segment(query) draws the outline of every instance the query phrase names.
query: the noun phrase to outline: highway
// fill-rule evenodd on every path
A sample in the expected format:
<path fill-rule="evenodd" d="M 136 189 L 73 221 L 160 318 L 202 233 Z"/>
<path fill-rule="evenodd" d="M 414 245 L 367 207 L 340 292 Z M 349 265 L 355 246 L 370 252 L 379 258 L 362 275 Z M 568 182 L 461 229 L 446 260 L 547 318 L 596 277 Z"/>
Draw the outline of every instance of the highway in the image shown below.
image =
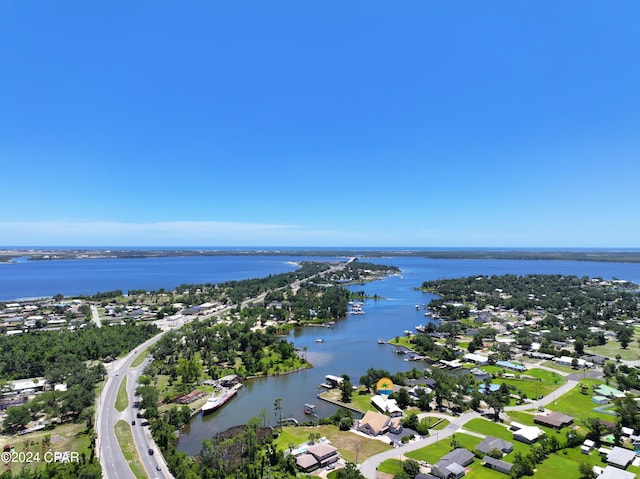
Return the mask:
<path fill-rule="evenodd" d="M 134 405 L 136 401 L 135 390 L 140 376 L 148 359 L 134 369 L 130 366 L 142 352 L 157 341 L 173 327 L 159 321 L 166 326 L 163 331 L 139 346 L 125 357 L 107 365 L 107 379 L 98 400 L 96 413 L 97 451 L 102 466 L 104 479 L 135 479 L 118 443 L 114 428 L 118 420 L 124 420 L 131 427 L 135 444 L 148 477 L 152 479 L 173 479 L 161 453 L 152 438 L 150 429 L 143 418 L 136 417 L 138 410 Z M 127 377 L 128 406 L 122 413 L 115 408 L 118 390 L 124 377 Z M 267 293 L 263 293 L 257 297 L 242 302 L 243 307 L 250 303 L 263 300 Z M 290 286 L 297 289 L 302 282 L 315 278 L 318 275 L 294 281 Z M 209 316 L 200 318 L 203 320 L 220 315 L 233 308 L 227 307 Z M 97 309 L 92 309 L 94 321 L 99 325 L 99 317 Z M 344 264 L 329 267 L 330 272 L 342 269 Z M 185 317 L 184 321 L 175 326 L 181 326 L 196 317 Z M 149 450 L 153 450 L 153 454 L 149 454 Z M 135 419 L 135 425 L 131 424 Z"/>
<path fill-rule="evenodd" d="M 164 333 L 159 333 L 123 358 L 108 365 L 108 376 L 104 387 L 98 401 L 96 427 L 98 456 L 102 466 L 104 479 L 136 479 L 125 458 L 115 435 L 114 427 L 118 420 L 122 419 L 130 425 L 138 453 L 149 478 L 163 478 L 168 479 L 173 477 L 168 470 L 160 452 L 152 440 L 149 427 L 142 425 L 144 420 L 136 417 L 137 409 L 133 407 L 137 382 L 146 362 L 135 368 L 131 368 L 131 364 L 145 349 L 159 340 Z M 124 377 L 127 377 L 128 406 L 122 413 L 115 408 L 117 392 Z M 149 449 L 154 451 L 153 456 L 148 453 Z M 136 420 L 136 425 L 131 425 L 132 420 Z"/>

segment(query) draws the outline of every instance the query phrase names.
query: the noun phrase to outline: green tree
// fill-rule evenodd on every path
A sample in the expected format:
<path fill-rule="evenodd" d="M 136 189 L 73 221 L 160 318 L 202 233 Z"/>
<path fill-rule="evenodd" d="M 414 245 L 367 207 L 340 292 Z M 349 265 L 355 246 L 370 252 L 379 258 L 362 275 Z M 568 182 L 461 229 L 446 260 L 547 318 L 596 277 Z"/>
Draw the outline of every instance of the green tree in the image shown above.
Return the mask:
<path fill-rule="evenodd" d="M 411 398 L 407 389 L 406 388 L 402 388 L 395 394 L 395 398 L 399 407 L 403 409 L 407 408 L 410 404 L 411 402 Z"/>
<path fill-rule="evenodd" d="M 276 398 L 274 401 L 274 415 L 278 420 L 278 426 L 282 426 L 282 398 Z"/>
<path fill-rule="evenodd" d="M 420 472 L 420 465 L 416 460 L 412 459 L 408 459 L 403 462 L 403 466 L 402 468 L 405 473 L 412 479 L 414 479 Z"/>
<path fill-rule="evenodd" d="M 4 420 L 4 427 L 10 432 L 15 432 L 24 428 L 31 420 L 31 413 L 27 405 L 21 405 L 19 406 L 15 406 L 9 407 L 6 411 L 6 416 Z"/>
<path fill-rule="evenodd" d="M 357 467 L 355 463 L 347 462 L 345 468 L 341 469 L 336 472 L 336 479 L 365 479 L 364 477 Z"/>
<path fill-rule="evenodd" d="M 586 462 L 580 462 L 579 467 L 580 479 L 592 479 L 596 476 L 594 474 L 592 465 Z"/>
<path fill-rule="evenodd" d="M 512 477 L 519 478 L 525 476 L 529 476 L 533 475 L 535 466 L 531 459 L 528 455 L 526 456 L 519 452 L 516 452 L 513 460 Z"/>
<path fill-rule="evenodd" d="M 351 398 L 353 393 L 353 386 L 348 375 L 344 374 L 342 376 L 343 380 L 340 385 L 341 399 L 342 402 L 347 403 L 351 402 Z"/>

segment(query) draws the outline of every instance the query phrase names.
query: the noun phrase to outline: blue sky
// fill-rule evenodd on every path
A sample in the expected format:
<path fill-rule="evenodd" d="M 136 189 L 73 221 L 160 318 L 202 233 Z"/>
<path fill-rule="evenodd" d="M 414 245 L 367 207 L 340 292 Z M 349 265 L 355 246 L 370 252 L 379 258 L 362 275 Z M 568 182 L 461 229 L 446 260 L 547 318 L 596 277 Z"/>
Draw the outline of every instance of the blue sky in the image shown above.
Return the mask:
<path fill-rule="evenodd" d="M 0 245 L 171 245 L 194 246 L 640 247 L 637 192 L 640 179 L 640 3 L 629 1 L 298 2 L 166 2 L 9 1 L 0 3 L 0 172 Z"/>

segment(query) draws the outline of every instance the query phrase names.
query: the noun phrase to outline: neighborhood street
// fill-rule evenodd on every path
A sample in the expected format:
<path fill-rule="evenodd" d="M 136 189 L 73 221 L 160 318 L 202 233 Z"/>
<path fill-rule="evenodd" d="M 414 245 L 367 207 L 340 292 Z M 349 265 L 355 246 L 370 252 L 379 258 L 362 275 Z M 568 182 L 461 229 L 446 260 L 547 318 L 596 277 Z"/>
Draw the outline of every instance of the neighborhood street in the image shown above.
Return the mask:
<path fill-rule="evenodd" d="M 362 463 L 360 467 L 361 473 L 368 479 L 376 479 L 378 466 L 387 459 L 398 458 L 404 454 L 433 444 L 452 435 L 462 428 L 470 420 L 475 418 L 482 417 L 480 413 L 473 411 L 457 416 L 451 416 L 439 414 L 434 414 L 440 417 L 446 417 L 451 421 L 449 425 L 440 431 L 433 431 L 433 435 L 426 438 L 376 455 L 369 458 Z M 505 411 L 516 411 L 529 410 L 533 407 L 542 407 L 547 405 L 564 394 L 568 392 L 578 384 L 577 379 L 569 379 L 567 382 L 551 393 L 539 400 L 518 406 L 505 407 Z M 420 416 L 435 415 L 431 413 L 425 413 Z"/>

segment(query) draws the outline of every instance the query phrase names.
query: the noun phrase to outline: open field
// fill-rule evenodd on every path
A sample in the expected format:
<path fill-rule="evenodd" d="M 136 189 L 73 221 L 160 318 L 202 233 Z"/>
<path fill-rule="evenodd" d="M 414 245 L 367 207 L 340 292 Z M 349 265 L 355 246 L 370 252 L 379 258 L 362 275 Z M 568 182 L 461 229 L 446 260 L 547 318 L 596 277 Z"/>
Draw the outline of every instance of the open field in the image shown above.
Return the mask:
<path fill-rule="evenodd" d="M 388 443 L 375 439 L 368 438 L 354 433 L 339 431 L 337 426 L 328 426 L 302 427 L 285 427 L 275 443 L 278 448 L 283 450 L 288 449 L 290 444 L 297 446 L 308 441 L 309 433 L 317 433 L 329 440 L 332 445 L 338 449 L 342 457 L 349 461 L 355 462 L 356 456 L 356 449 L 358 454 L 358 461 L 361 462 L 371 456 L 392 448 Z"/>
<path fill-rule="evenodd" d="M 614 358 L 619 354 L 622 360 L 636 360 L 640 359 L 640 349 L 637 341 L 640 339 L 640 326 L 634 326 L 634 334 L 627 349 L 623 349 L 620 343 L 616 340 L 608 340 L 605 345 L 601 345 L 593 347 L 585 347 L 585 352 L 598 355 Z"/>
<path fill-rule="evenodd" d="M 588 455 L 581 454 L 579 447 L 572 449 L 567 449 L 551 455 L 541 463 L 536 466 L 537 470 L 534 478 L 560 477 L 563 478 L 574 478 L 581 477 L 578 470 L 580 463 L 585 462 L 591 465 L 596 465 L 604 468 L 606 464 L 595 451 Z M 640 468 L 631 466 L 626 471 L 637 474 L 640 472 Z"/>
<path fill-rule="evenodd" d="M 15 452 L 30 452 L 34 453 L 39 452 L 41 457 L 48 451 L 57 452 L 61 452 L 68 451 L 77 452 L 89 459 L 91 455 L 90 445 L 91 440 L 85 424 L 66 424 L 60 425 L 53 429 L 38 431 L 24 435 L 0 436 L 0 447 L 3 451 L 6 445 L 13 447 Z M 28 467 L 33 470 L 44 465 L 44 462 L 25 465 L 20 463 L 13 463 L 11 469 L 15 475 L 24 468 L 22 467 Z M 5 465 L 3 464 L 3 468 L 0 472 L 3 472 Z"/>
<path fill-rule="evenodd" d="M 537 368 L 530 369 L 523 373 L 517 373 L 501 367 L 495 366 L 484 366 L 480 368 L 492 375 L 509 374 L 514 374 L 515 378 L 510 378 L 498 377 L 491 380 L 492 383 L 499 384 L 504 383 L 515 388 L 527 397 L 533 399 L 550 394 L 560 386 L 566 383 L 566 378 L 560 374 Z"/>
<path fill-rule="evenodd" d="M 577 423 L 589 416 L 597 417 L 611 422 L 615 422 L 615 415 L 610 415 L 603 413 L 595 412 L 594 409 L 600 407 L 592 401 L 593 394 L 591 389 L 592 385 L 600 385 L 605 383 L 603 381 L 588 379 L 584 379 L 573 389 L 564 395 L 556 399 L 547 406 L 548 409 L 570 415 L 574 417 Z M 587 394 L 582 394 L 580 386 L 582 384 L 589 386 Z"/>

